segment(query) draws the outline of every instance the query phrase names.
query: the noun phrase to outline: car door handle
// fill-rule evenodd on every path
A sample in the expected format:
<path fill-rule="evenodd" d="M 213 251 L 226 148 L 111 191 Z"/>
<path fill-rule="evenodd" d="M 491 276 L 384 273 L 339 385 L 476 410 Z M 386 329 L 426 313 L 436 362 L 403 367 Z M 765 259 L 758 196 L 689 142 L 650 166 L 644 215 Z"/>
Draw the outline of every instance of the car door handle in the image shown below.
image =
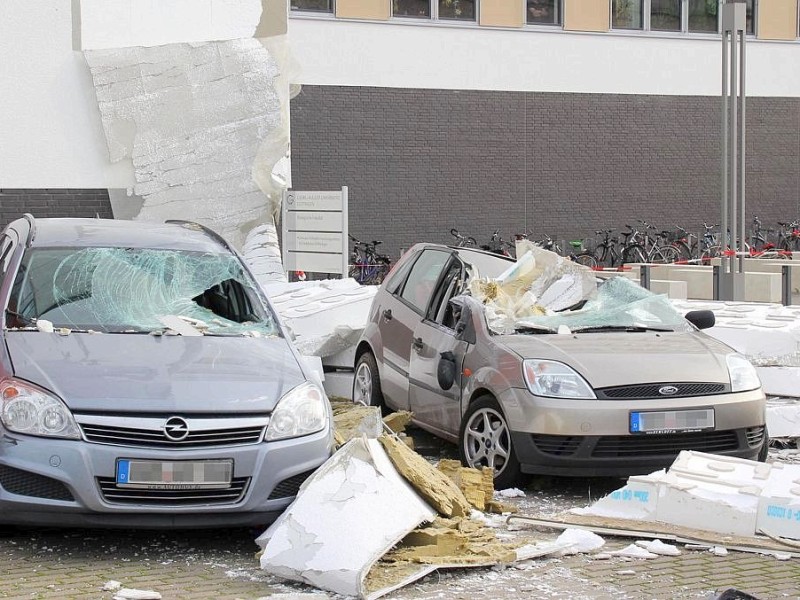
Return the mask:
<path fill-rule="evenodd" d="M 390 320 L 393 318 L 391 309 L 387 309 L 383 311 L 382 315 L 386 320 Z"/>
<path fill-rule="evenodd" d="M 421 337 L 415 337 L 417 338 L 412 338 L 412 347 L 418 352 L 422 350 L 423 346 L 423 342 Z"/>

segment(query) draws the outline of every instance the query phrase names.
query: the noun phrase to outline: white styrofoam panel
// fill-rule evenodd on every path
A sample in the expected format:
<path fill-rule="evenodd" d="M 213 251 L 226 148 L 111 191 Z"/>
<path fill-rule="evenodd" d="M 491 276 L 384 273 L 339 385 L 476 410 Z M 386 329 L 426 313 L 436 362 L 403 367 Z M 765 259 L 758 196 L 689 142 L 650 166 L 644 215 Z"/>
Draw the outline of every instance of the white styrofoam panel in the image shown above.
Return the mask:
<path fill-rule="evenodd" d="M 762 493 L 759 504 L 756 524 L 757 530 L 762 530 L 772 535 L 794 539 L 800 539 L 800 465 L 779 465 L 783 468 L 775 470 Z"/>
<path fill-rule="evenodd" d="M 771 438 L 800 438 L 800 400 L 795 398 L 768 399 L 766 413 L 767 427 Z M 800 395 L 800 367 L 765 367 L 758 369 L 763 383 L 765 380 L 762 374 L 767 371 L 771 372 L 770 377 L 774 371 L 779 371 L 782 375 L 774 375 L 777 383 L 764 383 L 765 388 L 776 388 L 780 385 L 788 384 L 787 387 L 794 396 Z"/>
<path fill-rule="evenodd" d="M 631 476 L 625 486 L 609 494 L 588 507 L 573 509 L 569 511 L 577 514 L 641 520 L 646 521 L 655 521 L 659 499 L 660 482 L 665 476 L 665 471 L 661 470 L 646 476 Z"/>

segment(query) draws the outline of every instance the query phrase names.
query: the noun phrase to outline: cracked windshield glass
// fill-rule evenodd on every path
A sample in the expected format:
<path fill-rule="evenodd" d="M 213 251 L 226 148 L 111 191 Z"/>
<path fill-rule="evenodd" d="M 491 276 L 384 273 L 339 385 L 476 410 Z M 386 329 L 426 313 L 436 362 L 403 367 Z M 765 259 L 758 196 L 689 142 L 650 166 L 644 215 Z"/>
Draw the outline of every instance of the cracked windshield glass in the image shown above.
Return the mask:
<path fill-rule="evenodd" d="M 271 314 L 266 314 L 252 292 L 255 285 L 234 256 L 171 250 L 123 248 L 41 248 L 30 250 L 20 266 L 8 307 L 8 326 L 12 328 L 41 328 L 43 322 L 49 322 L 55 327 L 81 331 L 153 333 L 181 333 L 223 335 L 277 335 L 278 331 Z"/>

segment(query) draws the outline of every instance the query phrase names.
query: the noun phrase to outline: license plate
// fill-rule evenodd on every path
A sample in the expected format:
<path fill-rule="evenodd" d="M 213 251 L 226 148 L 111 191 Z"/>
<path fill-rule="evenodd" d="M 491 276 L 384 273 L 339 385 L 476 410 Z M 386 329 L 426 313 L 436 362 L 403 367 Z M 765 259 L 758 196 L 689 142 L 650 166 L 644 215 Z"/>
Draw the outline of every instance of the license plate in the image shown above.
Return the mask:
<path fill-rule="evenodd" d="M 679 432 L 692 432 L 713 429 L 715 425 L 713 408 L 665 411 L 630 412 L 630 433 L 637 434 L 672 433 Z"/>
<path fill-rule="evenodd" d="M 117 459 L 116 482 L 118 487 L 141 487 L 153 489 L 195 489 L 226 488 L 230 487 L 233 469 L 233 460 L 203 461 L 164 461 Z"/>

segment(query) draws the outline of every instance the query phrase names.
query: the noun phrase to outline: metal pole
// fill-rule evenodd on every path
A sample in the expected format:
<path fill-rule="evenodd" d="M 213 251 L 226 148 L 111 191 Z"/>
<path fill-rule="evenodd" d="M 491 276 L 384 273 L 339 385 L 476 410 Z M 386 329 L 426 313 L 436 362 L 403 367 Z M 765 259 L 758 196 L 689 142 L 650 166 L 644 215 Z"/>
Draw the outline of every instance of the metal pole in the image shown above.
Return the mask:
<path fill-rule="evenodd" d="M 729 172 L 731 205 L 730 210 L 730 227 L 726 233 L 730 238 L 729 244 L 731 249 L 738 251 L 738 243 L 736 239 L 738 229 L 737 224 L 738 196 L 738 179 L 737 168 L 739 147 L 738 142 L 738 125 L 739 121 L 737 91 L 738 87 L 738 63 L 737 56 L 738 32 L 734 29 L 731 33 L 730 56 L 731 75 L 729 96 L 731 108 L 730 121 L 730 168 Z M 735 272 L 735 264 L 732 259 L 729 272 Z"/>
<path fill-rule="evenodd" d="M 740 243 L 742 250 L 744 250 L 745 244 L 745 169 L 746 141 L 745 137 L 746 133 L 746 106 L 745 83 L 746 64 L 745 47 L 746 36 L 744 29 L 740 33 L 740 84 L 739 95 L 741 104 L 740 111 L 739 131 L 741 132 L 739 164 L 739 192 L 741 200 L 739 213 L 741 220 L 740 228 L 741 232 Z M 739 261 L 739 272 L 744 273 L 744 255 L 742 254 Z"/>
<path fill-rule="evenodd" d="M 722 34 L 722 126 L 721 148 L 722 194 L 720 229 L 720 245 L 724 244 L 725 231 L 728 221 L 728 125 L 728 74 L 729 70 L 728 65 L 728 33 L 723 29 Z M 727 272 L 726 265 L 727 257 L 721 252 L 721 267 L 723 272 Z"/>
<path fill-rule="evenodd" d="M 792 304 L 792 287 L 791 266 L 787 265 L 782 265 L 782 304 L 788 306 Z"/>

